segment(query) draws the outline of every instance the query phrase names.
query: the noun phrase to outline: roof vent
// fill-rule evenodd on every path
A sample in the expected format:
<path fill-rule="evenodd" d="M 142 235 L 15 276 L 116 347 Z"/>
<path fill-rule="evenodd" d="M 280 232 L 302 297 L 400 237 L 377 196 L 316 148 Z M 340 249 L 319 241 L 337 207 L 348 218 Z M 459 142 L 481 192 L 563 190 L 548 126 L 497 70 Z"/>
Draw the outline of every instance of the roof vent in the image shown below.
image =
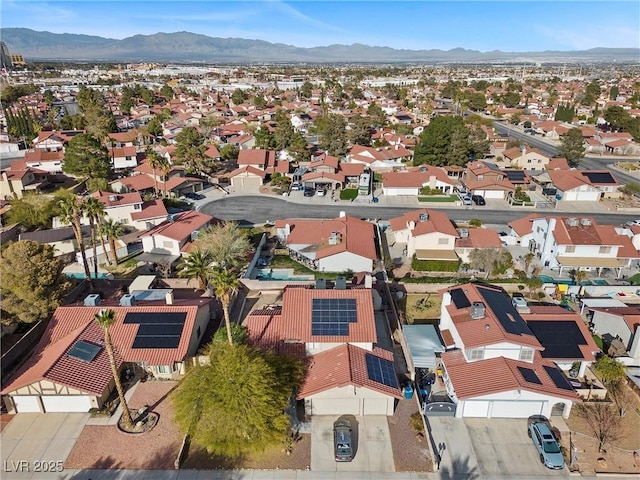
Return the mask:
<path fill-rule="evenodd" d="M 486 308 L 483 302 L 473 302 L 471 306 L 471 309 L 470 314 L 472 319 L 481 319 L 485 317 L 486 313 Z"/>
<path fill-rule="evenodd" d="M 469 234 L 469 230 L 465 228 L 460 228 L 459 231 L 460 238 L 468 238 Z"/>
<path fill-rule="evenodd" d="M 572 227 L 578 226 L 579 222 L 577 218 L 568 218 L 566 221 L 567 226 Z"/>
<path fill-rule="evenodd" d="M 583 226 L 590 226 L 591 224 L 591 219 L 587 218 L 583 218 L 580 220 L 580 224 Z"/>
<path fill-rule="evenodd" d="M 127 307 L 134 306 L 135 304 L 135 299 L 134 295 L 130 294 L 126 294 L 121 297 L 119 304 L 120 306 Z"/>
<path fill-rule="evenodd" d="M 429 217 L 428 213 L 420 213 L 419 217 L 419 221 L 422 222 L 426 222 L 429 218 Z"/>
<path fill-rule="evenodd" d="M 344 277 L 337 277 L 336 276 L 334 289 L 337 290 L 346 290 L 346 278 Z"/>
<path fill-rule="evenodd" d="M 101 299 L 99 294 L 91 294 L 84 298 L 84 306 L 99 306 L 100 304 Z"/>
<path fill-rule="evenodd" d="M 322 278 L 317 278 L 316 281 L 315 285 L 317 290 L 322 290 L 326 289 L 326 279 Z"/>
<path fill-rule="evenodd" d="M 109 201 L 111 202 L 115 202 L 117 200 L 117 196 L 115 195 L 110 195 L 109 197 Z"/>
<path fill-rule="evenodd" d="M 336 245 L 340 243 L 341 238 L 341 234 L 338 232 L 332 232 L 328 240 L 329 245 Z"/>
<path fill-rule="evenodd" d="M 176 216 L 175 214 L 170 214 L 168 215 L 167 216 L 167 221 L 171 223 L 175 222 Z"/>

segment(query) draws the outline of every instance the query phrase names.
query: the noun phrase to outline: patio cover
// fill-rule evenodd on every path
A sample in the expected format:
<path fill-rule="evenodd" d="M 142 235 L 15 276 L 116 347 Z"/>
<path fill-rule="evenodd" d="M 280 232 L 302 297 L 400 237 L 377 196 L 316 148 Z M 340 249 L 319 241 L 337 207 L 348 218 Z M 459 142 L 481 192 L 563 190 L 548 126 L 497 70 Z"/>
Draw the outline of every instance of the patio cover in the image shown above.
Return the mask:
<path fill-rule="evenodd" d="M 438 260 L 456 261 L 460 260 L 454 250 L 425 249 L 416 250 L 416 258 L 422 260 Z"/>
<path fill-rule="evenodd" d="M 180 255 L 161 254 L 155 253 L 151 253 L 145 252 L 135 257 L 136 260 L 150 263 L 165 264 L 171 264 L 175 261 L 180 258 Z"/>
<path fill-rule="evenodd" d="M 561 276 L 564 268 L 576 268 L 585 267 L 596 268 L 598 276 L 600 276 L 603 268 L 610 268 L 615 270 L 618 278 L 619 278 L 622 272 L 622 268 L 625 266 L 626 262 L 617 258 L 607 257 L 576 257 L 558 256 L 557 259 L 560 265 L 560 274 Z"/>
<path fill-rule="evenodd" d="M 413 364 L 417 368 L 424 368 L 435 369 L 436 365 L 436 353 L 441 353 L 445 351 L 434 325 L 427 324 L 425 325 L 406 325 L 402 327 Z"/>

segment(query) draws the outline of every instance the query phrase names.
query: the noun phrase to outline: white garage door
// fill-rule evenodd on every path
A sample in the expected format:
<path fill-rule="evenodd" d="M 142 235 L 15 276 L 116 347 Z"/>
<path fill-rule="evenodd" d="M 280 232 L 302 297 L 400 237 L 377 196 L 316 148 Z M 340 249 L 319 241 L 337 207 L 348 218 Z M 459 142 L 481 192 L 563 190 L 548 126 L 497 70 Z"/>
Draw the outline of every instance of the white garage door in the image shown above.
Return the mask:
<path fill-rule="evenodd" d="M 478 417 L 485 418 L 488 416 L 489 406 L 490 401 L 468 401 L 468 400 L 464 402 L 462 417 Z"/>
<path fill-rule="evenodd" d="M 543 402 L 539 401 L 494 401 L 491 410 L 491 417 L 496 418 L 527 418 L 533 415 L 537 415 L 542 414 Z"/>
<path fill-rule="evenodd" d="M 88 412 L 92 407 L 90 398 L 87 396 L 77 395 L 73 396 L 69 395 L 47 396 L 43 395 L 41 398 L 46 412 Z"/>
<path fill-rule="evenodd" d="M 503 199 L 504 197 L 504 192 L 499 190 L 488 190 L 490 191 L 485 191 L 485 196 L 484 194 L 485 199 Z"/>
<path fill-rule="evenodd" d="M 13 396 L 12 398 L 14 402 L 17 413 L 26 413 L 41 412 L 40 407 L 37 396 Z"/>
<path fill-rule="evenodd" d="M 387 415 L 387 399 L 381 399 L 371 398 L 369 399 L 363 399 L 364 405 L 364 415 Z"/>
<path fill-rule="evenodd" d="M 340 415 L 345 414 L 360 415 L 360 404 L 358 399 L 312 399 L 312 415 Z"/>

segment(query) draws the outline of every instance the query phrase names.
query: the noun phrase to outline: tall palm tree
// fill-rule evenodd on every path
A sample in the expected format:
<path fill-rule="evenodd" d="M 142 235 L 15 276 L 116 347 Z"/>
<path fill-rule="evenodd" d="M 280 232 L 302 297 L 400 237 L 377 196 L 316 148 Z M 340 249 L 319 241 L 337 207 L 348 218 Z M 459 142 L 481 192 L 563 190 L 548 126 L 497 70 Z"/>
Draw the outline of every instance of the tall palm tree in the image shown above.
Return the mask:
<path fill-rule="evenodd" d="M 105 214 L 105 209 L 104 204 L 94 197 L 88 197 L 85 201 L 85 210 L 84 212 L 89 221 L 91 234 L 91 240 L 93 251 L 93 256 L 94 278 L 97 278 L 98 268 L 98 260 L 96 244 L 96 239 L 98 227 L 100 225 Z M 106 252 L 104 242 L 104 238 L 100 236 L 104 255 L 106 256 Z"/>
<path fill-rule="evenodd" d="M 71 224 L 81 256 L 85 273 L 85 277 L 91 290 L 93 290 L 93 285 L 88 262 L 86 256 L 84 242 L 82 232 L 81 218 L 85 208 L 85 202 L 75 197 L 70 197 L 60 200 L 58 204 L 60 220 L 64 223 L 68 223 Z"/>
<path fill-rule="evenodd" d="M 148 165 L 152 168 L 153 173 L 155 198 L 158 198 L 158 191 L 156 170 L 160 167 L 164 160 L 166 163 L 166 159 L 160 155 L 154 150 L 150 147 L 147 147 L 145 151 Z"/>
<path fill-rule="evenodd" d="M 111 368 L 115 383 L 116 388 L 122 409 L 125 430 L 129 431 L 133 430 L 133 424 L 132 417 L 126 402 L 116 363 L 114 349 L 110 334 L 109 329 L 115 322 L 115 311 L 111 309 L 105 309 L 107 310 L 102 310 L 94 315 L 94 319 L 103 330 L 105 347 L 107 351 Z"/>
<path fill-rule="evenodd" d="M 178 276 L 182 278 L 193 279 L 198 279 L 198 290 L 204 290 L 207 288 L 208 278 L 213 274 L 212 261 L 212 256 L 205 250 L 197 249 L 187 255 L 184 259 L 178 266 Z"/>
<path fill-rule="evenodd" d="M 232 269 L 225 269 L 218 267 L 213 270 L 210 279 L 215 289 L 215 293 L 222 305 L 229 344 L 233 344 L 233 340 L 231 332 L 231 325 L 229 309 L 231 301 L 239 286 L 239 281 L 237 272 Z"/>
<path fill-rule="evenodd" d="M 115 265 L 117 264 L 118 260 L 116 249 L 116 240 L 124 234 L 124 229 L 122 223 L 118 221 L 114 221 L 112 218 L 107 218 L 100 226 L 100 234 L 107 237 L 109 244 L 111 252 L 112 258 L 112 264 Z"/>
<path fill-rule="evenodd" d="M 168 180 L 167 176 L 171 170 L 172 166 L 170 162 L 163 156 L 159 156 L 159 161 L 158 168 L 162 174 L 163 186 L 163 194 L 164 198 L 167 198 L 167 180 Z"/>

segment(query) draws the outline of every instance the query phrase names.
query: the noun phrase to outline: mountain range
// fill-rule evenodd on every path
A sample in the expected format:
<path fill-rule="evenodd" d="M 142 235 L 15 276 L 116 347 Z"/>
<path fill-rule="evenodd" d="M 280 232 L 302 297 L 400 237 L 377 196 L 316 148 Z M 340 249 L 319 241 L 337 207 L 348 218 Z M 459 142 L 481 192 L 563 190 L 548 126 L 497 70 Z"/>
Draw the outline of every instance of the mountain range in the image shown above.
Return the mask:
<path fill-rule="evenodd" d="M 640 59 L 640 48 L 596 48 L 578 51 L 510 52 L 495 51 L 487 52 L 458 48 L 450 50 L 414 50 L 356 44 L 348 45 L 333 44 L 328 46 L 305 48 L 285 44 L 238 38 L 220 38 L 187 32 L 159 33 L 148 35 L 137 35 L 119 40 L 95 36 L 65 33 L 59 34 L 22 28 L 0 28 L 0 37 L 12 53 L 20 53 L 29 61 L 76 61 L 133 62 L 146 61 L 169 62 L 250 63 L 423 63 L 429 64 L 458 63 L 535 62 L 638 63 Z"/>

